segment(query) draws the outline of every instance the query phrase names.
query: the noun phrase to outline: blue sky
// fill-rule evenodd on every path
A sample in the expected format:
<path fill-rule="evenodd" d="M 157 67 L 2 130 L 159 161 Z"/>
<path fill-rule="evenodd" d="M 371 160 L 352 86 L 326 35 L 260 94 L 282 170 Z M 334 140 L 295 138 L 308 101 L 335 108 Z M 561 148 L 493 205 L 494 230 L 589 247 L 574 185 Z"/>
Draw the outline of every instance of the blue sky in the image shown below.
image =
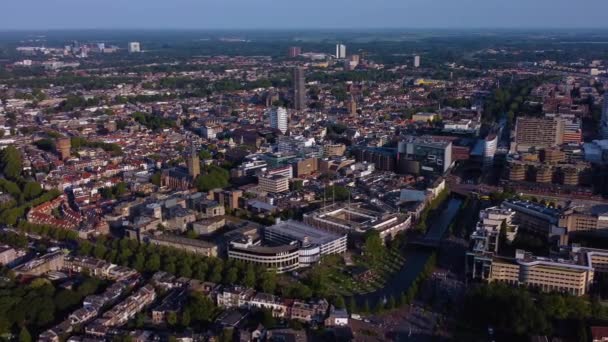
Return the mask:
<path fill-rule="evenodd" d="M 536 28 L 608 28 L 608 0 L 0 0 L 0 29 L 131 28 L 183 28 L 198 29 L 287 28 Z"/>

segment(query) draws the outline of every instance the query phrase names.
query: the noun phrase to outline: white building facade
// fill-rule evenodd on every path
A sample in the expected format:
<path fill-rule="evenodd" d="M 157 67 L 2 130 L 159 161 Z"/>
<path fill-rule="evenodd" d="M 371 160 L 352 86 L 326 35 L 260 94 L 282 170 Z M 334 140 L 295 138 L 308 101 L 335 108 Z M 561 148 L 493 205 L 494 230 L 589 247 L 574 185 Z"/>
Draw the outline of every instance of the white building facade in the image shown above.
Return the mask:
<path fill-rule="evenodd" d="M 288 114 L 286 108 L 280 107 L 270 111 L 270 127 L 277 129 L 282 132 L 280 133 L 286 134 L 288 127 Z"/>

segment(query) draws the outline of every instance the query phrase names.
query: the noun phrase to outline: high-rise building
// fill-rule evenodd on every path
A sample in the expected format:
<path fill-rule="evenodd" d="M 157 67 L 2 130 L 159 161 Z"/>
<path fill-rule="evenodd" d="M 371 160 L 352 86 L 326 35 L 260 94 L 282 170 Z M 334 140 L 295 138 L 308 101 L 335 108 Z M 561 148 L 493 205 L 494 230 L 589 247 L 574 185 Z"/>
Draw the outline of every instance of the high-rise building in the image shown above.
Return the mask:
<path fill-rule="evenodd" d="M 140 43 L 138 42 L 130 42 L 128 46 L 128 49 L 129 53 L 139 53 L 141 50 Z"/>
<path fill-rule="evenodd" d="M 342 44 L 337 44 L 336 47 L 336 58 L 339 59 L 345 59 L 346 57 L 346 46 Z"/>
<path fill-rule="evenodd" d="M 416 68 L 420 67 L 420 57 L 421 56 L 418 55 L 414 56 L 414 59 L 413 66 Z"/>
<path fill-rule="evenodd" d="M 288 128 L 288 117 L 287 110 L 282 107 L 277 107 L 279 108 L 272 109 L 269 114 L 270 118 L 270 127 L 280 130 L 284 135 Z"/>
<path fill-rule="evenodd" d="M 354 149 L 353 153 L 355 157 L 357 162 L 366 162 L 374 164 L 375 170 L 386 171 L 395 171 L 396 167 L 396 158 L 394 149 L 382 148 L 365 147 L 363 148 L 358 148 Z"/>
<path fill-rule="evenodd" d="M 431 137 L 419 136 L 410 136 L 398 143 L 397 154 L 397 172 L 415 174 L 425 173 L 444 174 L 452 165 L 452 141 L 446 141 L 436 140 Z"/>
<path fill-rule="evenodd" d="M 350 116 L 355 117 L 357 116 L 357 105 L 356 101 L 352 95 L 351 95 L 349 99 L 346 104 L 348 113 Z"/>
<path fill-rule="evenodd" d="M 306 107 L 306 100 L 305 77 L 305 69 L 301 67 L 295 67 L 293 71 L 293 77 L 294 99 L 294 109 L 299 110 L 304 110 Z"/>
<path fill-rule="evenodd" d="M 494 157 L 497 151 L 498 137 L 494 134 L 489 134 L 484 140 L 483 164 L 484 167 L 489 167 L 493 165 L 494 161 Z"/>
<path fill-rule="evenodd" d="M 188 173 L 192 178 L 193 179 L 199 176 L 201 171 L 200 164 L 200 160 L 199 156 L 196 152 L 196 148 L 192 147 L 187 157 L 187 161 Z"/>
<path fill-rule="evenodd" d="M 608 92 L 604 92 L 604 98 L 603 109 L 601 119 L 601 134 L 603 139 L 608 139 Z"/>
<path fill-rule="evenodd" d="M 290 58 L 294 58 L 298 56 L 302 53 L 301 47 L 293 46 L 291 47 L 289 47 L 288 53 L 288 57 Z"/>
<path fill-rule="evenodd" d="M 261 190 L 266 192 L 273 193 L 278 193 L 285 192 L 289 190 L 289 178 L 282 175 L 273 175 L 269 176 L 258 176 L 258 182 Z"/>
<path fill-rule="evenodd" d="M 582 134 L 581 121 L 575 118 L 576 119 L 572 119 L 564 120 L 564 126 L 563 143 L 565 144 L 569 143 L 580 144 L 582 141 Z"/>
<path fill-rule="evenodd" d="M 564 132 L 564 120 L 557 118 L 518 117 L 516 124 L 516 134 L 515 138 L 516 148 L 519 151 L 525 151 L 533 147 L 538 149 L 542 148 L 551 147 L 562 144 Z"/>
<path fill-rule="evenodd" d="M 266 107 L 270 107 L 276 102 L 280 100 L 280 98 L 279 93 L 278 93 L 274 91 L 270 91 L 266 93 L 265 98 L 265 103 Z"/>
<path fill-rule="evenodd" d="M 64 137 L 57 139 L 57 143 L 56 148 L 62 160 L 65 160 L 69 158 L 71 154 L 71 142 L 70 138 Z"/>
<path fill-rule="evenodd" d="M 360 61 L 360 56 L 358 55 L 351 55 L 346 59 L 344 61 L 344 66 L 346 70 L 354 70 L 359 65 Z"/>

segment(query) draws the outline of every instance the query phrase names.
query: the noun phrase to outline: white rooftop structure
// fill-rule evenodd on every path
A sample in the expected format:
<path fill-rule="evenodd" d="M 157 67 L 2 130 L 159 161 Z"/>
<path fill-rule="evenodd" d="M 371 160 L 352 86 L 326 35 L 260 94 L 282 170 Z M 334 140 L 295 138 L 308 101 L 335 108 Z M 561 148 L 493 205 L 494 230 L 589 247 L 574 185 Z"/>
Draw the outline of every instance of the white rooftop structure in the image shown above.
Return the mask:
<path fill-rule="evenodd" d="M 303 241 L 307 239 L 312 243 L 322 244 L 341 237 L 337 234 L 319 229 L 304 223 L 291 220 L 287 221 L 281 221 L 272 226 L 264 228 L 268 231 L 279 232 L 283 234 L 290 235 L 294 240 Z"/>

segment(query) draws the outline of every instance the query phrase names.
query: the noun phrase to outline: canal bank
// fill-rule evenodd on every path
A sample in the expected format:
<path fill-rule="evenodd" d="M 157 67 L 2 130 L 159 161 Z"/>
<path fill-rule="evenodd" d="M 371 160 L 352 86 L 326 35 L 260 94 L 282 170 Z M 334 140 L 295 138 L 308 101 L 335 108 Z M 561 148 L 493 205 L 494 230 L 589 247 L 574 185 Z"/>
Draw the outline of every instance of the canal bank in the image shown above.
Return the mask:
<path fill-rule="evenodd" d="M 391 297 L 398 298 L 409 289 L 417 278 L 424 270 L 426 265 L 436 251 L 434 248 L 420 246 L 410 248 L 406 254 L 406 261 L 398 272 L 386 283 L 384 287 L 373 292 L 354 296 L 359 309 L 367 305 L 371 308 L 376 307 L 380 301 L 384 301 Z M 463 200 L 452 197 L 439 216 L 430 228 L 424 238 L 426 240 L 435 240 L 439 242 L 443 237 L 459 211 Z"/>

